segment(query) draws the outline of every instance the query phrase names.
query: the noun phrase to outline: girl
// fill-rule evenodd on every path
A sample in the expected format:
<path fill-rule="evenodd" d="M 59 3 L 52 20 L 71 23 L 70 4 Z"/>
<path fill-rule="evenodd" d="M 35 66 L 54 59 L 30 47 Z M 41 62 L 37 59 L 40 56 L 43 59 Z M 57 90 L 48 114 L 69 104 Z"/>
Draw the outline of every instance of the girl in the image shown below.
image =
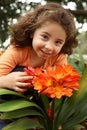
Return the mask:
<path fill-rule="evenodd" d="M 5 52 L 0 57 L 0 88 L 11 89 L 20 93 L 23 93 L 28 90 L 31 85 L 31 81 L 30 83 L 25 82 L 25 81 L 33 78 L 32 76 L 28 76 L 25 72 L 19 70 L 19 72 L 13 72 L 12 70 L 16 68 L 16 66 L 21 66 L 23 69 L 23 67 L 32 66 L 33 68 L 40 67 L 44 68 L 49 65 L 54 66 L 52 65 L 67 64 L 67 59 L 66 54 L 71 54 L 72 52 L 73 47 L 76 47 L 78 43 L 77 44 L 76 35 L 76 29 L 74 21 L 74 19 L 71 13 L 66 10 L 57 3 L 47 3 L 46 5 L 42 5 L 38 6 L 35 10 L 26 14 L 26 15 L 19 19 L 19 21 L 11 26 L 11 38 L 9 46 Z M 0 130 L 5 126 L 8 122 L 1 120 L 0 121 Z"/>
<path fill-rule="evenodd" d="M 9 47 L 7 49 L 0 58 L 0 88 L 4 88 L 11 89 L 18 92 L 22 93 L 28 90 L 32 83 L 28 83 L 24 81 L 34 78 L 31 76 L 27 76 L 26 72 L 12 72 L 13 69 L 17 66 L 32 66 L 33 68 L 40 67 L 44 68 L 49 65 L 54 66 L 52 65 L 67 64 L 67 59 L 66 54 L 71 54 L 72 52 L 73 47 L 76 47 L 78 43 L 76 39 L 76 29 L 74 21 L 74 19 L 71 13 L 62 7 L 57 3 L 46 3 L 48 4 L 38 6 L 36 9 L 28 13 L 24 16 L 19 19 L 17 23 L 12 25 L 11 28 L 11 38 Z"/>

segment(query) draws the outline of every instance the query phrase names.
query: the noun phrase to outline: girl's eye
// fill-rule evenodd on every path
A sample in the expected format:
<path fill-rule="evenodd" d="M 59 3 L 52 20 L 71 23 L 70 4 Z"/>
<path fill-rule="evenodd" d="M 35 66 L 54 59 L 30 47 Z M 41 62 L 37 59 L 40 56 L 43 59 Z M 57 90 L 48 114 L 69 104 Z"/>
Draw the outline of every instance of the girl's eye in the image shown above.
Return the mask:
<path fill-rule="evenodd" d="M 57 46 L 62 46 L 64 44 L 60 41 L 56 41 L 55 44 Z"/>
<path fill-rule="evenodd" d="M 48 36 L 46 35 L 42 35 L 42 38 L 45 40 L 49 39 L 48 38 Z"/>

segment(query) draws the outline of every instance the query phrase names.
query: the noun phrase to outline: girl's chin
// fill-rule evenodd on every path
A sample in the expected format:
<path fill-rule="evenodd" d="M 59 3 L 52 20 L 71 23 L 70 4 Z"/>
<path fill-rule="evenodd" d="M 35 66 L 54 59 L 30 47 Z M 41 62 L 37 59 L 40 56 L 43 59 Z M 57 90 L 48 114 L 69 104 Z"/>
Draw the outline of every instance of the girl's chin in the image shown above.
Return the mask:
<path fill-rule="evenodd" d="M 39 55 L 40 58 L 47 59 L 51 57 L 50 55 L 44 55 L 46 54 L 42 55 Z"/>
<path fill-rule="evenodd" d="M 50 57 L 43 56 L 39 56 L 40 58 L 45 59 L 45 60 L 49 58 Z"/>

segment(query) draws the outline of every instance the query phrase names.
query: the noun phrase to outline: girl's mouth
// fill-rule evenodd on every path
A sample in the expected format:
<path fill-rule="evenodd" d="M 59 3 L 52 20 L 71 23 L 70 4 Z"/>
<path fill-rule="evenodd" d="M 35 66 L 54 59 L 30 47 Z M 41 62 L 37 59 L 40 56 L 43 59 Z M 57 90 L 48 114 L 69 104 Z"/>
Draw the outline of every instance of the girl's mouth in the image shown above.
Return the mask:
<path fill-rule="evenodd" d="M 45 57 L 50 57 L 51 55 L 51 53 L 45 52 L 42 50 L 41 51 L 42 55 Z"/>

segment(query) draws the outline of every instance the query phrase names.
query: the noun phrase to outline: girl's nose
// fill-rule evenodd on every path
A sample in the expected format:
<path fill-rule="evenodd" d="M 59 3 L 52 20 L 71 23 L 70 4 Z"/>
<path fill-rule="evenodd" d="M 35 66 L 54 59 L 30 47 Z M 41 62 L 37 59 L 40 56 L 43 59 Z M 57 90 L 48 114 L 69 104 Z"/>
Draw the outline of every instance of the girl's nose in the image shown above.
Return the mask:
<path fill-rule="evenodd" d="M 53 48 L 52 44 L 49 43 L 45 45 L 45 49 L 50 52 L 52 52 Z"/>

